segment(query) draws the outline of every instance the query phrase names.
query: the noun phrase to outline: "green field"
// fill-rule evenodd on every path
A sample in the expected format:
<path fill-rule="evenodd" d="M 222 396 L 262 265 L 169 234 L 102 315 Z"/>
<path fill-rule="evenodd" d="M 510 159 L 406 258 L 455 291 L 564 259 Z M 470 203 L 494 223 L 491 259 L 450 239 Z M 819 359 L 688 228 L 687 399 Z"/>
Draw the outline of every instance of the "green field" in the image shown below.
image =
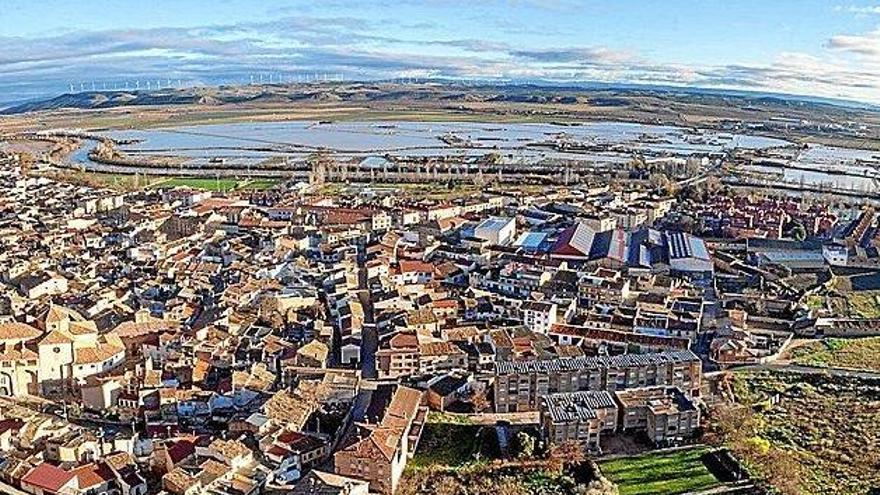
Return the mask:
<path fill-rule="evenodd" d="M 151 188 L 164 188 L 187 187 L 194 189 L 217 191 L 226 191 L 231 190 L 237 187 L 239 181 L 235 179 L 193 178 L 173 178 L 152 184 Z"/>
<path fill-rule="evenodd" d="M 239 189 L 252 190 L 262 190 L 269 189 L 275 186 L 279 183 L 279 179 L 253 179 L 239 185 Z"/>
<path fill-rule="evenodd" d="M 163 188 L 186 187 L 194 189 L 213 191 L 250 190 L 264 190 L 272 187 L 279 182 L 277 179 L 263 179 L 247 180 L 231 178 L 199 178 L 179 177 L 160 181 L 151 184 L 150 188 Z"/>
<path fill-rule="evenodd" d="M 639 456 L 616 459 L 599 463 L 600 470 L 608 479 L 618 485 L 620 495 L 672 495 L 710 488 L 719 484 L 719 480 L 711 473 L 702 461 L 702 456 L 709 451 L 705 447 L 661 453 L 651 453 Z"/>
<path fill-rule="evenodd" d="M 870 337 L 866 338 L 838 339 L 833 338 L 812 342 L 792 350 L 792 357 L 796 363 L 814 366 L 822 366 L 852 368 L 880 371 L 880 337 Z"/>
<path fill-rule="evenodd" d="M 76 170 L 56 170 L 49 173 L 41 174 L 56 180 L 84 186 L 100 188 L 107 188 L 124 191 L 135 191 L 150 187 L 154 184 L 167 180 L 161 177 L 125 174 L 116 174 L 80 171 Z"/>
<path fill-rule="evenodd" d="M 269 189 L 279 184 L 282 179 L 272 178 L 242 179 L 234 178 L 166 177 L 152 175 L 132 174 L 117 174 L 79 171 L 75 170 L 58 170 L 51 173 L 41 174 L 56 180 L 92 187 L 104 187 L 124 191 L 136 191 L 146 189 L 189 187 L 194 189 L 225 192 L 234 190 L 243 191 L 257 191 Z"/>

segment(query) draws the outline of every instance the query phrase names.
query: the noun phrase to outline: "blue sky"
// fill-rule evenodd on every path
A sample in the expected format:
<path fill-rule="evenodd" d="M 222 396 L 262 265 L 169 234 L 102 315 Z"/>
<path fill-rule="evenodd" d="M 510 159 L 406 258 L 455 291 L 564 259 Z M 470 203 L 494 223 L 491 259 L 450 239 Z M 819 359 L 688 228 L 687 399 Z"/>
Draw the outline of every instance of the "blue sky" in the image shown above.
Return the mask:
<path fill-rule="evenodd" d="M 367 0 L 260 1 L 125 0 L 0 0 L 0 101 L 56 94 L 75 88 L 141 86 L 160 78 L 161 83 L 208 84 L 247 82 L 251 77 L 296 80 L 324 73 L 351 79 L 410 77 L 493 79 L 543 78 L 548 80 L 620 82 L 728 88 L 794 93 L 880 103 L 880 2 L 820 0 Z"/>

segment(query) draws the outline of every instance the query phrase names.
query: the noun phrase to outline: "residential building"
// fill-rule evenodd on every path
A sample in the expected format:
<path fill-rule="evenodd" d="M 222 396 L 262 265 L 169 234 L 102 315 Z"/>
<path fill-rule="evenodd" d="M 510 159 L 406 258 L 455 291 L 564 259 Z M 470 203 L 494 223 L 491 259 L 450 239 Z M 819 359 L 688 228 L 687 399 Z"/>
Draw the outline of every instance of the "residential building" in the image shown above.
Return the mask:
<path fill-rule="evenodd" d="M 701 360 L 690 350 L 682 350 L 647 354 L 627 354 L 609 357 L 604 356 L 594 357 L 562 358 L 544 360 L 495 362 L 494 400 L 496 412 L 517 412 L 537 410 L 542 396 L 558 392 L 597 391 L 606 390 L 610 392 L 632 388 L 662 385 L 675 386 L 698 396 L 701 384 Z"/>

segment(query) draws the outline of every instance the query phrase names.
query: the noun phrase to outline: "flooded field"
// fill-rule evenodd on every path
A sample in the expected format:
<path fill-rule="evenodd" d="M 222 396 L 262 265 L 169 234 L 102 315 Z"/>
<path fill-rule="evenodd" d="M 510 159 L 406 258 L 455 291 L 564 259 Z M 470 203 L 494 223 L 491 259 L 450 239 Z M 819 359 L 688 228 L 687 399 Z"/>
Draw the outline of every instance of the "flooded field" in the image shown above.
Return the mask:
<path fill-rule="evenodd" d="M 880 153 L 868 150 L 842 148 L 820 145 L 812 145 L 807 148 L 795 151 L 788 149 L 777 154 L 778 162 L 785 166 L 749 165 L 743 167 L 747 170 L 780 175 L 785 182 L 827 186 L 835 189 L 868 192 L 878 192 L 876 179 L 880 178 Z"/>
<path fill-rule="evenodd" d="M 880 161 L 877 152 L 818 145 L 803 148 L 785 140 L 759 136 L 677 127 L 614 122 L 572 124 L 429 122 L 388 121 L 380 122 L 348 122 L 287 121 L 282 122 L 234 123 L 139 130 L 109 130 L 100 134 L 120 141 L 119 150 L 131 157 L 181 157 L 184 168 L 207 167 L 222 163 L 224 167 L 246 169 L 253 175 L 259 175 L 260 164 L 286 159 L 291 163 L 302 162 L 312 153 L 324 151 L 333 153 L 338 159 L 355 161 L 377 156 L 406 157 L 474 157 L 496 152 L 502 162 L 516 164 L 575 162 L 609 168 L 622 166 L 638 154 L 647 157 L 686 157 L 696 153 L 720 155 L 729 150 L 764 150 L 769 162 L 743 166 L 744 170 L 775 176 L 788 183 L 824 186 L 853 191 L 876 192 L 875 177 L 880 177 Z M 70 161 L 91 170 L 126 173 L 125 167 L 93 163 L 89 158 L 94 143 L 84 146 L 71 155 Z"/>
<path fill-rule="evenodd" d="M 695 153 L 713 153 L 736 147 L 753 149 L 787 145 L 785 141 L 768 138 L 659 126 L 611 122 L 576 125 L 464 123 L 381 122 L 356 122 L 322 123 L 302 121 L 273 123 L 205 125 L 162 129 L 109 131 L 104 134 L 115 139 L 136 141 L 119 148 L 129 154 L 171 155 L 188 157 L 194 160 L 217 158 L 255 163 L 275 155 L 302 157 L 319 150 L 331 151 L 342 157 L 361 157 L 390 154 L 398 156 L 477 155 L 495 152 L 508 160 L 534 161 L 557 158 L 610 163 L 624 163 L 636 152 L 651 155 L 685 156 Z M 576 144 L 579 151 L 560 151 L 556 145 L 560 143 Z M 74 161 L 87 161 L 87 149 L 74 155 Z"/>

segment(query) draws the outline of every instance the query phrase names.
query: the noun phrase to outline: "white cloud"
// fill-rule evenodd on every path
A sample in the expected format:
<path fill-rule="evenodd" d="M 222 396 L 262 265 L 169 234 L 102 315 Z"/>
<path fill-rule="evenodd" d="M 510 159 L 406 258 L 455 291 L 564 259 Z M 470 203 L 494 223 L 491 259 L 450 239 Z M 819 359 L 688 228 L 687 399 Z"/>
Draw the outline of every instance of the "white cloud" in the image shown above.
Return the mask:
<path fill-rule="evenodd" d="M 765 64 L 695 64 L 671 63 L 607 46 L 515 46 L 485 37 L 428 40 L 409 38 L 385 22 L 377 24 L 351 17 L 296 17 L 283 17 L 270 22 L 206 26 L 194 29 L 168 28 L 68 33 L 44 39 L 0 38 L 0 88 L 20 88 L 23 80 L 29 80 L 60 93 L 71 83 L 105 78 L 168 77 L 234 82 L 263 71 L 294 73 L 343 72 L 348 78 L 421 77 L 542 78 L 571 81 L 585 80 L 777 91 L 880 102 L 880 29 L 860 34 L 842 34 L 829 39 L 822 50 L 814 54 L 784 52 Z"/>
<path fill-rule="evenodd" d="M 860 35 L 839 35 L 831 37 L 828 43 L 828 47 L 834 50 L 853 53 L 864 56 L 875 57 L 880 55 L 880 28 Z"/>
<path fill-rule="evenodd" d="M 835 7 L 835 11 L 841 12 L 845 12 L 857 14 L 862 15 L 880 15 L 880 6 L 864 6 L 860 7 L 851 5 L 847 6 L 839 5 Z"/>

